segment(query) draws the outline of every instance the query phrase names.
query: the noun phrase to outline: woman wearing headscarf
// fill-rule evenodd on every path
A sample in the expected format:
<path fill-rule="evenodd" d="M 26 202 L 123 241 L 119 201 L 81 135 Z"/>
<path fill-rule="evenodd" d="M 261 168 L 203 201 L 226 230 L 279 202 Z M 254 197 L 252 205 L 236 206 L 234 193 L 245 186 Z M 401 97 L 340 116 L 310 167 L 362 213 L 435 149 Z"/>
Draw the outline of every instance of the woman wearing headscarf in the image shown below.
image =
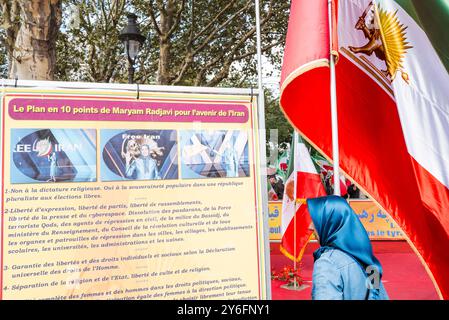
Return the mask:
<path fill-rule="evenodd" d="M 373 254 L 372 247 L 366 231 L 353 210 L 343 198 L 336 196 L 328 196 L 306 200 L 313 223 L 311 225 L 320 243 L 320 248 L 314 252 L 314 262 L 312 300 L 388 300 L 388 296 L 381 281 L 382 275 L 382 267 L 379 261 Z"/>

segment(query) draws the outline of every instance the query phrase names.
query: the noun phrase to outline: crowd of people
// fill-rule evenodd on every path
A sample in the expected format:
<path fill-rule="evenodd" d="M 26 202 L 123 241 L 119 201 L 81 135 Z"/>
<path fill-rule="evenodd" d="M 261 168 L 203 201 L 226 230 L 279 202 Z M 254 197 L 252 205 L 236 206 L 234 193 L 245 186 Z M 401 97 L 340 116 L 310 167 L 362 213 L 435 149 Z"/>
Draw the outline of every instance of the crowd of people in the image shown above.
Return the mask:
<path fill-rule="evenodd" d="M 282 180 L 282 179 L 276 177 L 276 175 L 270 175 L 269 177 L 268 175 L 269 182 L 274 192 L 273 195 L 275 194 L 278 200 L 282 200 L 283 199 L 284 191 L 284 183 Z M 272 198 L 268 200 L 276 200 Z"/>
<path fill-rule="evenodd" d="M 268 175 L 268 182 L 271 187 L 271 191 L 269 194 L 269 201 L 281 200 L 283 199 L 284 191 L 284 181 L 279 177 L 275 174 L 270 174 L 272 175 Z M 362 199 L 366 198 L 366 197 L 355 184 L 346 179 L 345 182 L 341 182 L 341 194 L 343 198 L 348 199 Z M 331 196 L 334 192 L 333 183 L 333 179 L 322 179 L 325 187 L 326 193 Z"/>

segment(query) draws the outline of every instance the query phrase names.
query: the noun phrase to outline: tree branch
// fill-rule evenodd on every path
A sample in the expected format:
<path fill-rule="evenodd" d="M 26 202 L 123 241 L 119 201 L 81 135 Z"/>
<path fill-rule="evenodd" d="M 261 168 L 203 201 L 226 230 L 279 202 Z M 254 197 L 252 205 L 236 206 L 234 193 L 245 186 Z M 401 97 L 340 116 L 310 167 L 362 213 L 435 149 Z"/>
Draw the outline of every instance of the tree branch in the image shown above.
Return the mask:
<path fill-rule="evenodd" d="M 165 7 L 162 0 L 156 0 L 156 4 L 158 8 L 161 12 L 162 13 L 165 15 L 167 14 Z"/>
<path fill-rule="evenodd" d="M 225 60 L 221 69 L 214 77 L 214 78 L 205 85 L 210 86 L 214 86 L 221 82 L 222 80 L 226 78 L 229 72 L 231 66 L 234 61 L 238 61 L 235 56 L 236 53 L 249 38 L 254 35 L 256 31 L 256 27 L 254 27 L 250 30 L 238 41 Z M 265 25 L 273 15 L 273 5 L 275 0 L 271 0 L 269 6 L 267 14 L 261 21 L 261 26 Z"/>
<path fill-rule="evenodd" d="M 193 62 L 193 52 L 192 48 L 194 37 L 194 33 L 196 21 L 195 16 L 195 0 L 191 0 L 191 16 L 189 36 L 189 41 L 187 42 L 186 49 L 186 54 L 184 60 L 180 69 L 177 73 L 176 77 L 173 81 L 173 85 L 175 85 L 179 84 L 183 77 L 185 73 L 192 64 Z"/>
<path fill-rule="evenodd" d="M 182 1 L 181 5 L 176 14 L 176 17 L 174 22 L 170 30 L 168 31 L 167 36 L 169 38 L 178 27 L 180 23 L 182 14 L 183 10 L 184 12 L 185 5 L 185 1 L 187 0 L 182 0 Z"/>
<path fill-rule="evenodd" d="M 162 34 L 161 30 L 160 29 L 156 19 L 154 10 L 153 5 L 153 1 L 150 1 L 149 8 L 149 12 L 151 19 L 153 23 L 153 25 L 158 35 L 161 36 Z"/>
<path fill-rule="evenodd" d="M 198 38 L 204 34 L 219 18 L 237 1 L 233 0 L 232 0 L 208 23 L 195 37 L 196 38 Z"/>
<path fill-rule="evenodd" d="M 238 61 L 246 58 L 257 53 L 257 49 L 254 49 L 244 54 L 237 56 L 234 57 L 234 61 Z M 260 51 L 264 52 L 268 51 L 270 49 L 283 43 L 284 39 L 281 39 L 260 49 L 262 50 Z"/>
<path fill-rule="evenodd" d="M 199 86 L 202 82 L 205 73 L 209 70 L 221 60 L 222 60 L 229 51 L 232 46 L 232 41 L 230 41 L 226 47 L 221 50 L 221 53 L 207 63 L 202 67 L 198 73 L 195 81 L 195 85 Z M 242 29 L 243 27 L 239 28 Z"/>
<path fill-rule="evenodd" d="M 214 38 L 215 34 L 217 34 L 221 29 L 225 27 L 229 24 L 241 13 L 248 9 L 252 2 L 248 1 L 246 5 L 234 14 L 223 23 L 210 33 L 209 35 L 203 42 L 200 46 L 195 49 L 194 54 L 195 55 L 211 42 Z"/>

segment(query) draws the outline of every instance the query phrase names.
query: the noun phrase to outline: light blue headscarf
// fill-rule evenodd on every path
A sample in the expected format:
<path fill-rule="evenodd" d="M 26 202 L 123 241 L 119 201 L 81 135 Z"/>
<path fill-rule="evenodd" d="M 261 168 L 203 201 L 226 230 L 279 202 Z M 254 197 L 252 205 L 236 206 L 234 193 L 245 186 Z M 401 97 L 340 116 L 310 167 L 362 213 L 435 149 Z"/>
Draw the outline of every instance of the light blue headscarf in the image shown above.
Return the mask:
<path fill-rule="evenodd" d="M 314 252 L 314 257 L 316 261 L 326 249 L 330 247 L 341 250 L 358 261 L 366 271 L 367 266 L 377 267 L 380 277 L 382 276 L 382 267 L 380 263 L 373 253 L 371 243 L 365 229 L 353 210 L 349 205 L 346 200 L 338 196 L 327 196 L 307 200 L 308 208 L 317 233 L 318 234 L 321 248 Z"/>

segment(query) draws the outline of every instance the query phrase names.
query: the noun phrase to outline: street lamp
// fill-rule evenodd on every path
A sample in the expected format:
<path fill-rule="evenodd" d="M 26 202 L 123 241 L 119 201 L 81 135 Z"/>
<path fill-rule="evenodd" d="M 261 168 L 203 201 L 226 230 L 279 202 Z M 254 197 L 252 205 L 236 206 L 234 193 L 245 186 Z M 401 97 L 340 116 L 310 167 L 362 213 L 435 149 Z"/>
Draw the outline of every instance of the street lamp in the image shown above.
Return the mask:
<path fill-rule="evenodd" d="M 146 38 L 140 33 L 139 27 L 137 23 L 137 16 L 131 13 L 127 15 L 128 21 L 127 26 L 120 32 L 119 39 L 125 44 L 125 51 L 128 58 L 128 83 L 131 84 L 134 82 L 135 61 L 140 49 L 141 45 L 145 42 Z"/>

